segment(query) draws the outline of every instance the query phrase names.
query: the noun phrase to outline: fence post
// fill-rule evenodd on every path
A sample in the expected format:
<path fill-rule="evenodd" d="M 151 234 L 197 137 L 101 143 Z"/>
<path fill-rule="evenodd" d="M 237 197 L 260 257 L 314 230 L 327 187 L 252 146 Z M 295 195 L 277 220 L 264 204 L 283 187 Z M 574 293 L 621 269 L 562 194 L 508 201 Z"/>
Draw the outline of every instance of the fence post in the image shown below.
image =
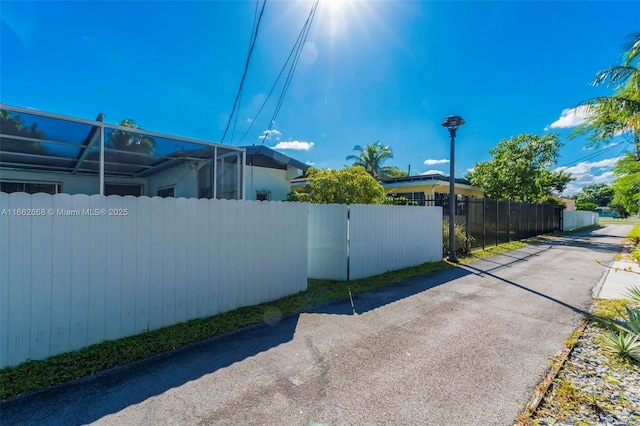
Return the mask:
<path fill-rule="evenodd" d="M 468 229 L 469 225 L 469 196 L 465 196 L 464 200 L 465 202 L 465 249 L 467 248 L 469 239 Z"/>
<path fill-rule="evenodd" d="M 486 230 L 486 198 L 483 198 L 483 229 L 482 242 L 482 246 L 483 250 L 485 250 Z"/>
<path fill-rule="evenodd" d="M 495 230 L 496 228 L 495 237 L 495 244 L 496 248 L 498 246 L 499 234 L 499 225 L 500 227 L 499 220 L 499 206 L 500 201 L 498 200 L 496 200 L 496 222 Z"/>
<path fill-rule="evenodd" d="M 510 200 L 507 200 L 508 204 L 507 211 L 507 233 L 508 239 L 507 237 L 507 242 L 510 243 L 510 225 L 511 207 Z"/>

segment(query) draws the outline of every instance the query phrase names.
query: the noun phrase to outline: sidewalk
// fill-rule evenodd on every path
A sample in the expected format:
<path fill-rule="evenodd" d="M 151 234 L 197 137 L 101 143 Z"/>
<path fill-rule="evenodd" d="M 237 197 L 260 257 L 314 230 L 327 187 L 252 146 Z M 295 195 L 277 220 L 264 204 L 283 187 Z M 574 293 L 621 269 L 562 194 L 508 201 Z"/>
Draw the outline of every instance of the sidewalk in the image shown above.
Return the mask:
<path fill-rule="evenodd" d="M 594 289 L 594 297 L 605 299 L 618 299 L 625 298 L 625 292 L 634 285 L 640 287 L 640 264 L 629 261 L 614 261 L 600 285 Z M 631 272 L 624 271 L 631 267 Z"/>

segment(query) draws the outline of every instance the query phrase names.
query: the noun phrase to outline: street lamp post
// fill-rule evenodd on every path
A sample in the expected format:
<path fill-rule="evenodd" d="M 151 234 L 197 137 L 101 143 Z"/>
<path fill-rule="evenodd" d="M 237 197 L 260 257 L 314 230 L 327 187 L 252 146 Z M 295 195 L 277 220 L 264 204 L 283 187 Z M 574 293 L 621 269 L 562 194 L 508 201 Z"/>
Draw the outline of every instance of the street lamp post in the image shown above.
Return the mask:
<path fill-rule="evenodd" d="M 461 118 L 463 117 L 451 115 L 442 122 L 442 126 L 447 128 L 449 130 L 450 138 L 450 165 L 449 188 L 449 251 L 448 260 L 457 263 L 459 261 L 456 255 L 455 236 L 455 215 L 456 207 L 455 184 L 455 138 L 457 129 L 466 122 Z"/>

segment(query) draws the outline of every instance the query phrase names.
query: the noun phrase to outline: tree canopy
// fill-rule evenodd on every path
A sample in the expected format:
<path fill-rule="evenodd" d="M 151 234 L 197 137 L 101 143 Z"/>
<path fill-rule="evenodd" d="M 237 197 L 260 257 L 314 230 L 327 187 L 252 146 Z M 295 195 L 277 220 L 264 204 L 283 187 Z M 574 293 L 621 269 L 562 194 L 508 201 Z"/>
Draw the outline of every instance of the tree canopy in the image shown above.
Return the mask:
<path fill-rule="evenodd" d="M 393 158 L 392 149 L 379 141 L 375 143 L 364 146 L 357 145 L 352 149 L 359 154 L 346 156 L 346 160 L 353 160 L 353 166 L 361 166 L 374 178 L 378 180 L 386 178 L 399 177 L 408 175 L 395 166 L 383 166 L 383 163 L 389 159 Z"/>
<path fill-rule="evenodd" d="M 309 183 L 306 189 L 309 192 L 292 192 L 287 197 L 287 201 L 304 201 L 319 204 L 382 204 L 385 199 L 385 192 L 382 186 L 361 166 L 354 166 L 338 170 L 309 168 L 306 175 Z"/>
<path fill-rule="evenodd" d="M 635 156 L 632 152 L 628 152 L 616 165 L 614 169 L 614 175 L 617 177 L 612 186 L 614 194 L 611 204 L 623 207 L 629 214 L 638 214 L 638 204 L 640 201 L 640 161 L 637 161 Z"/>
<path fill-rule="evenodd" d="M 610 205 L 614 195 L 614 189 L 609 185 L 600 183 L 596 184 L 586 185 L 582 187 L 581 192 L 572 196 L 576 203 L 590 203 L 595 204 L 596 207 L 605 207 Z"/>
<path fill-rule="evenodd" d="M 157 143 L 154 138 L 135 132 L 130 132 L 119 130 L 114 130 L 108 135 L 107 142 L 108 148 L 121 151 L 133 152 L 138 154 L 153 155 L 157 147 Z M 138 125 L 131 119 L 125 119 L 120 122 L 119 126 L 132 128 L 133 129 L 139 129 Z"/>
<path fill-rule="evenodd" d="M 44 139 L 44 132 L 38 128 L 37 123 L 33 123 L 28 125 L 23 121 L 21 115 L 12 113 L 6 110 L 0 110 L 0 128 L 2 134 L 39 139 Z M 6 151 L 19 152 L 31 154 L 44 154 L 46 150 L 45 146 L 40 141 L 27 141 L 8 138 L 2 138 L 0 141 L 0 149 Z"/>
<path fill-rule="evenodd" d="M 543 135 L 538 135 L 525 133 L 509 139 L 502 139 L 497 146 L 489 151 L 493 157 L 491 161 L 476 163 L 473 170 L 466 175 L 467 179 L 474 185 L 478 186 L 484 190 L 487 197 L 497 199 L 509 199 L 513 201 L 534 203 L 547 202 L 554 190 L 561 193 L 573 178 L 568 174 L 561 171 L 552 171 L 551 167 L 556 164 L 559 149 L 562 145 L 557 135 L 552 133 Z"/>
<path fill-rule="evenodd" d="M 636 151 L 636 158 L 640 161 L 640 70 L 639 66 L 640 56 L 640 32 L 628 36 L 628 41 L 622 64 L 610 67 L 597 73 L 591 84 L 595 86 L 602 86 L 613 87 L 614 93 L 608 96 L 601 96 L 589 99 L 578 104 L 578 107 L 586 108 L 587 116 L 584 123 L 576 128 L 574 136 L 586 134 L 590 135 L 590 145 L 598 145 L 602 143 L 609 143 L 614 136 L 625 133 L 630 135 L 635 145 Z"/>

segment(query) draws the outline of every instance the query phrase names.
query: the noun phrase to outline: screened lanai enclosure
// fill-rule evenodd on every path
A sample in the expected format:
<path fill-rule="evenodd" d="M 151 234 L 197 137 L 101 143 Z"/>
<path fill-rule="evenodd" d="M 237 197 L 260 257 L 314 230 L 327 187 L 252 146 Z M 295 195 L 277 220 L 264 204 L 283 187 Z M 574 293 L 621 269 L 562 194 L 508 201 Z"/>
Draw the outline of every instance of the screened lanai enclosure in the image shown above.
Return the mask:
<path fill-rule="evenodd" d="M 131 120 L 124 120 L 118 125 L 103 123 L 105 117 L 102 113 L 93 121 L 0 104 L 0 191 L 8 192 L 120 195 L 226 199 L 244 199 L 243 180 L 245 157 L 245 149 L 142 130 Z"/>

